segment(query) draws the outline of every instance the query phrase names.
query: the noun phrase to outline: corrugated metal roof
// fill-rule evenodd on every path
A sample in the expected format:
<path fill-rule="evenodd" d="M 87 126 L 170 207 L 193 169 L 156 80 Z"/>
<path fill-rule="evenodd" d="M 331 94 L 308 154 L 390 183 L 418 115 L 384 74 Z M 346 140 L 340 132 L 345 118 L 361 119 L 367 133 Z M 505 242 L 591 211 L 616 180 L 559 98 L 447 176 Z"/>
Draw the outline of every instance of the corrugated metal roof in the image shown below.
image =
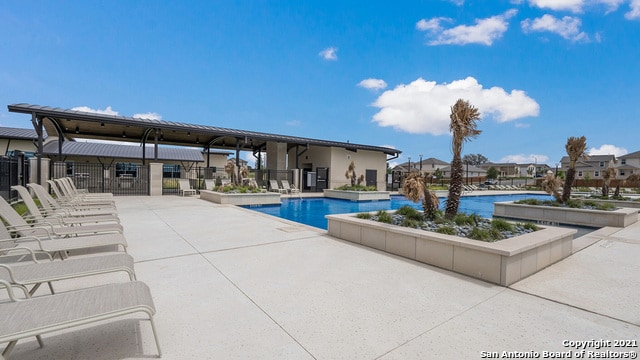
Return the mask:
<path fill-rule="evenodd" d="M 125 158 L 142 159 L 142 147 L 138 146 L 85 142 L 63 141 L 62 151 L 63 155 L 80 156 Z M 164 160 L 179 161 L 204 162 L 202 151 L 198 150 L 186 148 L 164 147 L 158 147 L 158 160 Z M 58 155 L 58 141 L 52 141 L 45 144 L 43 151 L 47 155 Z M 154 150 L 152 146 L 147 146 L 146 153 L 146 159 L 153 159 L 154 155 Z"/>
<path fill-rule="evenodd" d="M 18 128 L 6 127 L 0 127 L 0 137 L 3 138 L 21 139 L 26 140 L 37 140 L 38 138 L 36 131 L 33 129 Z M 46 132 L 43 136 L 46 137 Z"/>
<path fill-rule="evenodd" d="M 108 127 L 102 127 L 94 130 L 93 136 L 99 137 L 101 133 L 111 138 L 120 136 L 130 138 L 130 130 L 141 129 L 160 129 L 165 131 L 164 140 L 183 145 L 189 143 L 194 144 L 193 137 L 187 138 L 189 133 L 204 134 L 210 138 L 205 139 L 203 135 L 197 143 L 205 143 L 205 140 L 227 137 L 226 148 L 233 147 L 238 143 L 245 148 L 252 148 L 247 143 L 238 139 L 247 139 L 254 146 L 268 141 L 283 142 L 293 145 L 311 145 L 340 147 L 352 150 L 366 150 L 382 152 L 389 155 L 398 155 L 401 151 L 386 147 L 332 141 L 292 136 L 265 133 L 193 124 L 181 123 L 161 120 L 136 118 L 117 115 L 110 115 L 93 113 L 21 103 L 8 105 L 8 111 L 29 114 L 34 113 L 38 116 L 59 120 L 62 125 L 68 121 L 72 122 L 70 127 L 60 126 L 67 137 L 75 137 L 76 128 L 73 122 L 81 121 L 119 126 L 118 132 L 109 133 Z M 80 129 L 80 134 L 85 129 Z M 125 127 L 131 127 L 127 131 Z"/>

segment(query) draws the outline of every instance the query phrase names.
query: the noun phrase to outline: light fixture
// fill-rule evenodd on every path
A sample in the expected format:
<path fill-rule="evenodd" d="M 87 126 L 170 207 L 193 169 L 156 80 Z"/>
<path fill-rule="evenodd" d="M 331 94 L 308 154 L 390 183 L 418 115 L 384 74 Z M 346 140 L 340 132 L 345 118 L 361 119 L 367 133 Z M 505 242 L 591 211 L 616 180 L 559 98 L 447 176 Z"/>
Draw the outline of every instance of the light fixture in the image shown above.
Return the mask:
<path fill-rule="evenodd" d="M 80 133 L 79 132 L 79 128 L 80 127 L 76 126 L 75 131 L 76 134 Z"/>
<path fill-rule="evenodd" d="M 196 144 L 197 144 L 201 143 L 199 141 L 199 137 L 197 137 L 196 140 Z"/>
<path fill-rule="evenodd" d="M 187 136 L 190 136 L 190 132 L 187 132 Z"/>
<path fill-rule="evenodd" d="M 122 133 L 122 137 L 125 138 L 126 138 L 126 134 L 124 130 Z"/>
<path fill-rule="evenodd" d="M 163 141 L 164 141 L 163 134 L 162 132 L 160 135 L 160 139 L 158 140 Z"/>
<path fill-rule="evenodd" d="M 102 121 L 100 125 L 102 127 L 104 127 L 105 125 Z"/>

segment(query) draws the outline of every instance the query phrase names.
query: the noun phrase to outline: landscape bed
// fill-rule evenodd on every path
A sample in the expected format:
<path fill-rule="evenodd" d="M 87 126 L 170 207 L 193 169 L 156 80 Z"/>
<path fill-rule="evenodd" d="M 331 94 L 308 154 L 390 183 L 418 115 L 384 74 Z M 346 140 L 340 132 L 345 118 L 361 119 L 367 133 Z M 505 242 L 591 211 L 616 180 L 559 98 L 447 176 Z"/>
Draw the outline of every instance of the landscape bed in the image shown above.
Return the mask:
<path fill-rule="evenodd" d="M 566 224 L 590 227 L 602 227 L 606 226 L 621 227 L 626 227 L 638 220 L 638 209 L 626 208 L 620 208 L 611 211 L 562 207 L 519 204 L 512 202 L 496 202 L 494 205 L 494 211 L 493 216 L 497 217 L 513 219 L 525 219 L 528 221 L 534 221 L 539 223 Z"/>
<path fill-rule="evenodd" d="M 327 215 L 329 235 L 334 237 L 438 267 L 500 285 L 507 286 L 539 271 L 552 264 L 565 258 L 571 254 L 573 237 L 577 230 L 542 226 L 540 230 L 530 233 L 491 243 L 416 229 L 387 224 L 356 218 L 355 214 L 342 214 L 340 215 Z"/>
<path fill-rule="evenodd" d="M 207 190 L 200 190 L 200 198 L 212 202 L 219 204 L 242 205 L 268 205 L 279 204 L 281 203 L 280 194 L 271 192 L 257 193 L 224 193 Z"/>

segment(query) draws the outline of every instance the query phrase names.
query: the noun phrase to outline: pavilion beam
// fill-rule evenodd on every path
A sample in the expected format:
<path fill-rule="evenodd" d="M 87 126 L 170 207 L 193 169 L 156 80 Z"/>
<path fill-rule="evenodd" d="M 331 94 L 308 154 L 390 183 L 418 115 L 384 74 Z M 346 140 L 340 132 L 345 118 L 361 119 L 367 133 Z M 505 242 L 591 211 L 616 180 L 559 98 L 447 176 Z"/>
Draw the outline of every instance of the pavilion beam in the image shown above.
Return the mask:
<path fill-rule="evenodd" d="M 43 116 L 37 116 L 35 112 L 32 112 L 32 123 L 36 132 L 38 136 L 37 149 L 36 155 L 37 163 L 37 179 L 36 183 L 43 185 L 41 180 L 42 178 L 42 166 L 43 144 Z"/>

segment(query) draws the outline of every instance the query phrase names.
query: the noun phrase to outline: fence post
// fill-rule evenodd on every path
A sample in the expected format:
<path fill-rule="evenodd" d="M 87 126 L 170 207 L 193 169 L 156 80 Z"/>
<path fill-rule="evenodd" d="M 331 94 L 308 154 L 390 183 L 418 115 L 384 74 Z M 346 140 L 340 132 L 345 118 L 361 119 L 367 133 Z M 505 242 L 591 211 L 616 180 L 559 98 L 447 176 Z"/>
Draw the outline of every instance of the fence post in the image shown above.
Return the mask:
<path fill-rule="evenodd" d="M 149 163 L 149 196 L 161 196 L 163 191 L 162 187 L 163 175 L 163 163 Z"/>

